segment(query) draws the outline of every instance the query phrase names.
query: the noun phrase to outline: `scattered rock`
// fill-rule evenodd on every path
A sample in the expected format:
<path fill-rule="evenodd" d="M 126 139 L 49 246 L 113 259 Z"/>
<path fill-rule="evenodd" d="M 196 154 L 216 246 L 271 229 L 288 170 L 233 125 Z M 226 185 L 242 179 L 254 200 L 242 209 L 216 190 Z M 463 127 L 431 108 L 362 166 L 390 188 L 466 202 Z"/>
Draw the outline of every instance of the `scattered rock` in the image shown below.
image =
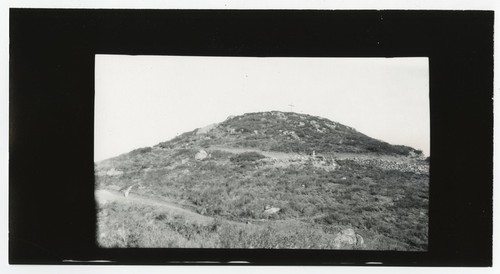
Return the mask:
<path fill-rule="evenodd" d="M 288 131 L 286 130 L 281 133 L 284 135 L 291 136 L 293 138 L 297 140 L 300 140 L 300 137 L 293 131 Z"/>
<path fill-rule="evenodd" d="M 311 124 L 315 129 L 316 131 L 320 133 L 324 133 L 326 130 L 325 128 L 321 127 L 319 123 L 313 120 L 309 122 L 311 123 Z"/>
<path fill-rule="evenodd" d="M 208 153 L 204 150 L 200 150 L 195 156 L 195 159 L 200 161 L 206 159 L 208 157 Z"/>
<path fill-rule="evenodd" d="M 380 159 L 363 159 L 355 157 L 351 159 L 359 164 L 367 166 L 375 166 L 385 170 L 397 170 L 405 172 L 410 172 L 418 174 L 428 174 L 429 170 L 429 166 L 416 163 L 401 161 L 388 160 Z"/>
<path fill-rule="evenodd" d="M 334 124 L 325 123 L 325 125 L 331 129 L 337 129 L 337 125 L 333 123 Z"/>
<path fill-rule="evenodd" d="M 287 120 L 287 118 L 285 114 L 280 112 L 276 112 L 276 116 L 278 116 L 278 118 L 285 120 Z"/>

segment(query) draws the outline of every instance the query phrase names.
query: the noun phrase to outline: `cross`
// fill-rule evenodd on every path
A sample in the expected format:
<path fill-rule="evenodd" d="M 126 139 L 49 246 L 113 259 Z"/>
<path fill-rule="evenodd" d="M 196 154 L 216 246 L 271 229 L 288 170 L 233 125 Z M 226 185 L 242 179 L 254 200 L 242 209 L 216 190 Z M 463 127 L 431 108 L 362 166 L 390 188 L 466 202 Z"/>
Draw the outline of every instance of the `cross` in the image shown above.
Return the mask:
<path fill-rule="evenodd" d="M 292 104 L 287 105 L 290 107 L 290 111 L 293 112 L 293 107 L 296 107 Z"/>

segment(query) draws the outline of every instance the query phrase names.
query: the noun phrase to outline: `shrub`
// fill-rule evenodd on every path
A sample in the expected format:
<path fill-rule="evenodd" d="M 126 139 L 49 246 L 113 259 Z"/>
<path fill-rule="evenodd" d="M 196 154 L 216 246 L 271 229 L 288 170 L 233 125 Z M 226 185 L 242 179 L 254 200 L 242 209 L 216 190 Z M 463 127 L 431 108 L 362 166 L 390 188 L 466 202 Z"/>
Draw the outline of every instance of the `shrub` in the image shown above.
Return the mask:
<path fill-rule="evenodd" d="M 196 150 L 194 149 L 180 148 L 175 150 L 171 157 L 174 158 L 181 155 L 190 156 L 194 155 L 196 152 Z"/>
<path fill-rule="evenodd" d="M 151 152 L 152 148 L 150 147 L 145 147 L 143 148 L 139 148 L 134 150 L 130 152 L 130 156 L 136 156 L 140 154 L 143 154 Z"/>
<path fill-rule="evenodd" d="M 246 152 L 239 154 L 230 158 L 230 161 L 236 164 L 247 164 L 265 158 L 265 156 L 259 153 L 255 152 Z"/>

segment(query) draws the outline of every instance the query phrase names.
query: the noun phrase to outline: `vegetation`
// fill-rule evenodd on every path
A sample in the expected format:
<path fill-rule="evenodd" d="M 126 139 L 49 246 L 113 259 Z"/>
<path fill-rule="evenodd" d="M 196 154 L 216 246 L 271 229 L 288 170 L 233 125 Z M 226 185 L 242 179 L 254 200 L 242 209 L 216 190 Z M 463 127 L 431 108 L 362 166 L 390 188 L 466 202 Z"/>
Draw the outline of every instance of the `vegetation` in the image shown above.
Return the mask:
<path fill-rule="evenodd" d="M 152 207 L 142 206 L 125 206 L 121 204 L 112 203 L 102 206 L 99 211 L 98 241 L 101 247 L 110 248 L 135 247 L 176 247 L 199 248 L 298 248 L 331 249 L 335 247 L 335 239 L 333 235 L 322 230 L 321 226 L 293 221 L 262 224 L 240 224 L 217 218 L 209 222 L 197 222 L 180 215 L 171 215 Z M 114 218 L 107 218 L 111 213 Z"/>
<path fill-rule="evenodd" d="M 99 243 L 104 247 L 216 247 L 261 248 L 336 248 L 335 238 L 343 228 L 351 228 L 364 238 L 364 245 L 356 248 L 383 250 L 426 250 L 428 230 L 428 162 L 410 157 L 411 153 L 419 155 L 418 151 L 404 146 L 393 146 L 373 139 L 340 124 L 312 116 L 276 112 L 264 114 L 249 114 L 227 120 L 206 134 L 197 134 L 193 131 L 151 148 L 142 149 L 98 163 L 96 170 L 96 183 L 99 189 L 118 190 L 139 182 L 141 186 L 134 191 L 139 195 L 167 200 L 211 219 L 208 223 L 192 220 L 181 214 L 176 215 L 151 206 L 136 204 L 109 203 L 99 207 Z M 193 159 L 200 149 L 209 149 L 211 156 L 201 161 Z M 332 160 L 339 152 L 354 153 L 358 157 Z M 275 213 L 266 213 L 268 206 L 280 209 Z M 238 148 L 242 151 L 225 150 L 219 146 Z M 272 150 L 283 153 L 272 158 Z M 108 175 L 111 169 L 122 172 Z M 401 169 L 401 162 L 410 168 Z M 357 159 L 370 156 L 369 161 Z M 297 130 L 309 124 L 309 129 Z"/>

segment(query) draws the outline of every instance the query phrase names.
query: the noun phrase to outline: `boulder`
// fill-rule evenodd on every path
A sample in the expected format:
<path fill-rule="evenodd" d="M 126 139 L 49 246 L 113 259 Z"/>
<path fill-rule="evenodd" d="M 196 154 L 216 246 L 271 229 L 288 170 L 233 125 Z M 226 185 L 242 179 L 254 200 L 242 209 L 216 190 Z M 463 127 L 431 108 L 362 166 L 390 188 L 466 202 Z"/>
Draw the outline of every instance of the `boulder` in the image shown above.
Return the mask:
<path fill-rule="evenodd" d="M 268 215 L 276 213 L 280 211 L 280 208 L 272 207 L 268 208 L 263 212 L 266 214 L 270 214 Z"/>
<path fill-rule="evenodd" d="M 204 150 L 200 150 L 195 156 L 195 159 L 200 161 L 206 159 L 208 157 L 208 153 Z"/>

